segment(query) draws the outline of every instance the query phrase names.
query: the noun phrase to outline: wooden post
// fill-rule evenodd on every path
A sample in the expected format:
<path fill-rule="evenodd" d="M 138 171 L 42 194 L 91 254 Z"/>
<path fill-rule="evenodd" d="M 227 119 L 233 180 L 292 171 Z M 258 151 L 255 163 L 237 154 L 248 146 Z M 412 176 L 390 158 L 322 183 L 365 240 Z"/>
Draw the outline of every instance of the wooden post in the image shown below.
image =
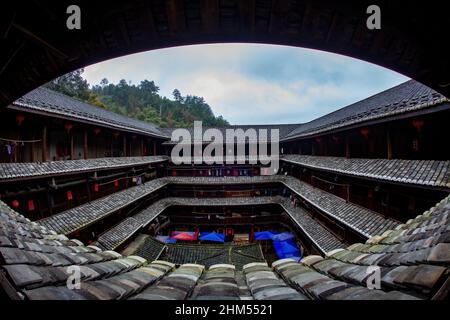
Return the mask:
<path fill-rule="evenodd" d="M 36 162 L 35 155 L 35 143 L 33 143 L 35 142 L 31 143 L 31 162 Z M 34 130 L 33 133 L 33 140 L 37 139 L 36 138 Z"/>
<path fill-rule="evenodd" d="M 127 157 L 125 156 L 127 156 L 127 144 L 126 137 L 124 134 L 123 141 L 123 156 Z"/>
<path fill-rule="evenodd" d="M 140 152 L 141 156 L 144 156 L 144 137 L 141 137 L 140 141 L 141 139 Z"/>
<path fill-rule="evenodd" d="M 313 140 L 311 140 L 311 155 L 315 156 L 316 150 L 315 145 L 315 141 Z"/>
<path fill-rule="evenodd" d="M 156 141 L 153 141 L 153 155 L 156 156 L 156 151 L 157 153 L 156 148 Z"/>
<path fill-rule="evenodd" d="M 346 148 L 345 152 L 346 154 L 346 158 L 350 158 L 350 151 L 349 140 L 348 133 L 345 138 L 345 148 Z"/>
<path fill-rule="evenodd" d="M 42 161 L 45 162 L 47 161 L 47 148 L 48 150 L 47 141 L 47 126 L 45 126 L 43 127 L 42 138 Z"/>
<path fill-rule="evenodd" d="M 391 134 L 389 128 L 387 131 L 387 157 L 390 161 L 393 158 L 392 147 Z"/>
<path fill-rule="evenodd" d="M 70 159 L 73 160 L 74 160 L 74 141 L 73 134 L 74 133 L 70 132 Z"/>
<path fill-rule="evenodd" d="M 299 155 L 302 155 L 302 145 L 301 141 L 298 142 L 299 148 Z"/>
<path fill-rule="evenodd" d="M 88 133 L 87 128 L 84 132 L 84 159 L 88 159 L 89 158 L 88 153 Z"/>

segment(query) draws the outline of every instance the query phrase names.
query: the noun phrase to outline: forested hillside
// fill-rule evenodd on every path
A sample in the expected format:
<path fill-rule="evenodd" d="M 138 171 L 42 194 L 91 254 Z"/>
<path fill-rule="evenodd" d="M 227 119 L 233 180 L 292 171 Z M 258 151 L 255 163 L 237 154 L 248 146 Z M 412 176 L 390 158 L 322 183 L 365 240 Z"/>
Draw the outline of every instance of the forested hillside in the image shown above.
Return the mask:
<path fill-rule="evenodd" d="M 145 80 L 141 81 L 138 85 L 132 84 L 123 79 L 117 84 L 109 83 L 108 79 L 103 79 L 99 85 L 90 85 L 82 76 L 83 68 L 58 78 L 44 85 L 53 90 L 61 92 L 70 96 L 127 116 L 133 118 L 154 123 L 162 127 L 188 127 L 193 125 L 193 121 L 202 119 L 204 126 L 223 126 L 228 125 L 228 122 L 220 116 L 216 117 L 212 111 L 211 107 L 207 104 L 203 97 L 192 95 L 183 96 L 178 89 L 174 89 L 172 99 L 159 95 L 159 88 L 153 81 Z"/>

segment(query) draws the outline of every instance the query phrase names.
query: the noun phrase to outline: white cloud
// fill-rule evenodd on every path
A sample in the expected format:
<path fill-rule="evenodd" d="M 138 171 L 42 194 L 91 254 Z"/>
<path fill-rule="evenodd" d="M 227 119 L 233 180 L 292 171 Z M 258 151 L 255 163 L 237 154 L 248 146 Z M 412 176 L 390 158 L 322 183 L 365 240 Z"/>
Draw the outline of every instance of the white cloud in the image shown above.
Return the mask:
<path fill-rule="evenodd" d="M 122 78 L 137 83 L 144 79 L 154 80 L 159 87 L 161 95 L 170 96 L 173 88 L 178 88 L 184 95 L 189 94 L 203 96 L 212 108 L 216 115 L 222 115 L 233 124 L 280 123 L 294 123 L 305 122 L 376 93 L 406 80 L 403 76 L 372 64 L 339 55 L 319 51 L 281 46 L 248 44 L 216 44 L 190 46 L 157 50 L 118 58 L 85 68 L 85 76 L 91 84 L 97 84 L 104 77 L 116 84 Z"/>

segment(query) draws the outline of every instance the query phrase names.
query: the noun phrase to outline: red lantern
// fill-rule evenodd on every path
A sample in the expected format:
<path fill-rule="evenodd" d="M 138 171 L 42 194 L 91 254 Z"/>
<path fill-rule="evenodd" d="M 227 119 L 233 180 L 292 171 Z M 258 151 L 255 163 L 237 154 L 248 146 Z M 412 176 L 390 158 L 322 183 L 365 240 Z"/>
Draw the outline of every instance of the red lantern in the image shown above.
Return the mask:
<path fill-rule="evenodd" d="M 114 187 L 116 187 L 116 189 L 119 185 L 119 181 L 118 180 L 114 180 Z"/>
<path fill-rule="evenodd" d="M 234 234 L 234 230 L 231 228 L 227 228 L 226 231 L 226 235 L 229 236 L 233 236 Z"/>
<path fill-rule="evenodd" d="M 23 115 L 17 115 L 16 118 L 17 125 L 20 126 L 24 120 L 25 118 L 25 116 Z"/>
<path fill-rule="evenodd" d="M 368 128 L 364 128 L 360 130 L 361 134 L 367 139 L 369 135 L 370 131 Z"/>
<path fill-rule="evenodd" d="M 98 135 L 101 131 L 101 129 L 100 128 L 96 128 L 93 130 L 95 135 Z"/>
<path fill-rule="evenodd" d="M 66 192 L 66 195 L 68 201 L 73 200 L 73 196 L 72 191 L 71 192 L 70 190 Z"/>
<path fill-rule="evenodd" d="M 64 127 L 65 127 L 66 131 L 69 133 L 72 128 L 73 128 L 73 124 L 69 123 L 66 123 Z"/>
<path fill-rule="evenodd" d="M 424 121 L 421 119 L 414 119 L 412 123 L 413 123 L 413 125 L 419 133 L 420 131 L 421 133 L 422 128 L 424 124 Z"/>
<path fill-rule="evenodd" d="M 35 209 L 34 202 L 31 198 L 29 201 L 28 199 L 28 210 L 30 211 L 34 211 Z"/>
<path fill-rule="evenodd" d="M 19 201 L 17 200 L 13 200 L 12 203 L 12 207 L 17 209 L 19 206 Z"/>
<path fill-rule="evenodd" d="M 172 176 L 175 176 L 173 177 L 177 176 L 177 174 L 176 170 L 172 170 Z"/>
<path fill-rule="evenodd" d="M 100 184 L 96 183 L 94 185 L 94 192 L 98 192 L 99 190 L 99 185 Z"/>

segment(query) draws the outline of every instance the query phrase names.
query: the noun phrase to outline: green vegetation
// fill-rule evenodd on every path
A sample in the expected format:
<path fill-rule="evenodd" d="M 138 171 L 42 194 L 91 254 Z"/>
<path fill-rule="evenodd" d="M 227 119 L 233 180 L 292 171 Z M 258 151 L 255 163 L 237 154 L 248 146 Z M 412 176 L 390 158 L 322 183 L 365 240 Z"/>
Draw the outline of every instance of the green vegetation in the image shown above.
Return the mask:
<path fill-rule="evenodd" d="M 161 127 L 188 127 L 192 126 L 195 120 L 202 120 L 204 126 L 225 126 L 229 124 L 222 116 L 215 116 L 211 108 L 202 97 L 191 95 L 182 96 L 181 92 L 177 88 L 173 92 L 173 100 L 158 95 L 159 89 L 153 81 L 143 80 L 137 85 L 132 84 L 123 79 L 117 84 L 109 83 L 108 79 L 103 79 L 98 85 L 90 86 L 88 82 L 82 77 L 83 69 L 76 71 L 69 73 L 46 84 L 45 86 L 51 89 L 100 107 L 133 118 L 153 123 Z"/>

